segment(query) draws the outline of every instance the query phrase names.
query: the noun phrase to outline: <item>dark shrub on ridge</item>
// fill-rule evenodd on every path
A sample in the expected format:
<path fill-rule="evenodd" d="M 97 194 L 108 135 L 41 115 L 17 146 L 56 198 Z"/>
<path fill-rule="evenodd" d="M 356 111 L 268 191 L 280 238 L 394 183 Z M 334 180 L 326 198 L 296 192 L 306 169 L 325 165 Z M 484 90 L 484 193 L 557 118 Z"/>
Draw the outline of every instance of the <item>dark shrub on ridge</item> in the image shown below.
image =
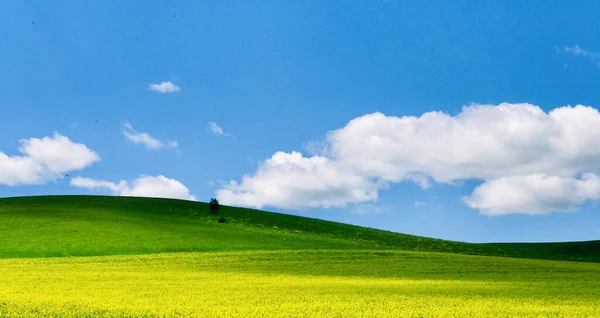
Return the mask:
<path fill-rule="evenodd" d="M 211 213 L 217 213 L 219 210 L 219 203 L 217 199 L 215 198 L 211 198 L 210 203 L 209 202 Z"/>

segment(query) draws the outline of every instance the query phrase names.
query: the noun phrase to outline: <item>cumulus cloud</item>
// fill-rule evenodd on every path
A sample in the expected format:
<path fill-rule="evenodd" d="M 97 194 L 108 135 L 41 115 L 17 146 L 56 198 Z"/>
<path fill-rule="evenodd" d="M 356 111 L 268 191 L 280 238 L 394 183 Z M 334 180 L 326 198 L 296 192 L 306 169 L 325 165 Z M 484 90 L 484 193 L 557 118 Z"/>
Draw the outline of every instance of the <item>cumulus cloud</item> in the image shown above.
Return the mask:
<path fill-rule="evenodd" d="M 148 133 L 137 132 L 130 124 L 126 122 L 123 126 L 124 128 L 123 135 L 130 141 L 136 144 L 140 144 L 144 146 L 149 149 L 160 149 L 165 147 L 178 148 L 178 141 L 169 141 L 164 143 L 154 138 Z"/>
<path fill-rule="evenodd" d="M 319 154 L 307 158 L 297 152 L 287 153 L 279 152 L 261 164 L 256 173 L 244 176 L 240 182 L 231 181 L 217 191 L 218 200 L 226 204 L 260 207 L 273 206 L 284 208 L 311 207 L 330 207 L 377 200 L 379 191 L 392 183 L 409 181 L 418 183 L 425 189 L 432 182 L 450 184 L 465 180 L 476 179 L 484 182 L 471 196 L 464 198 L 467 204 L 485 214 L 532 213 L 539 214 L 566 210 L 564 200 L 570 200 L 574 206 L 581 203 L 577 197 L 565 196 L 559 201 L 553 193 L 540 194 L 541 185 L 523 186 L 519 190 L 524 197 L 512 205 L 502 202 L 502 196 L 509 196 L 510 191 L 491 191 L 509 180 L 518 180 L 530 175 L 545 175 L 538 182 L 551 184 L 555 178 L 569 180 L 584 172 L 588 179 L 600 170 L 600 113 L 595 108 L 580 105 L 560 107 L 546 113 L 536 105 L 503 103 L 499 105 L 485 105 L 475 104 L 466 106 L 455 116 L 435 111 L 426 113 L 418 117 L 411 116 L 397 117 L 374 112 L 351 120 L 345 127 L 328 133 Z M 580 182 L 564 182 L 564 188 L 573 187 Z M 596 198 L 589 193 L 588 199 Z"/>
<path fill-rule="evenodd" d="M 20 140 L 20 146 L 18 149 L 21 155 L 13 156 L 0 152 L 0 185 L 29 185 L 42 184 L 49 181 L 58 179 L 68 172 L 80 170 L 101 159 L 96 153 L 83 144 L 72 142 L 69 138 L 58 133 L 54 133 L 52 137 L 34 138 Z"/>
<path fill-rule="evenodd" d="M 369 180 L 355 174 L 327 158 L 319 156 L 314 156 L 309 158 L 303 157 L 301 153 L 297 152 L 288 153 L 278 152 L 260 166 L 254 176 L 245 175 L 240 184 L 233 180 L 223 188 L 217 191 L 219 201 L 253 207 L 274 206 L 284 208 L 290 208 L 342 207 L 351 202 L 373 201 L 377 199 L 377 185 Z"/>
<path fill-rule="evenodd" d="M 564 46 L 564 51 L 573 55 L 576 56 L 584 57 L 590 59 L 596 66 L 600 67 L 600 53 L 590 51 L 582 48 L 578 45 L 576 45 L 572 47 Z"/>
<path fill-rule="evenodd" d="M 170 93 L 179 92 L 181 88 L 169 81 L 164 81 L 159 84 L 150 84 L 148 88 L 149 90 L 154 91 L 160 93 Z"/>
<path fill-rule="evenodd" d="M 180 199 L 187 200 L 196 200 L 187 187 L 177 180 L 167 178 L 163 175 L 155 176 L 145 176 L 143 175 L 129 183 L 124 180 L 122 180 L 117 183 L 101 180 L 87 178 L 77 177 L 71 179 L 70 184 L 73 186 L 90 190 L 99 189 L 109 190 L 113 195 L 123 196 L 151 197 Z"/>
<path fill-rule="evenodd" d="M 544 214 L 549 211 L 564 212 L 573 212 L 577 206 L 588 200 L 596 200 L 600 198 L 600 178 L 594 174 L 583 174 L 581 178 L 561 177 L 540 173 L 520 176 L 503 177 L 486 182 L 476 188 L 470 196 L 463 199 L 470 207 L 478 209 L 488 215 L 498 215 L 510 213 L 520 213 L 533 215 Z"/>
<path fill-rule="evenodd" d="M 212 134 L 218 135 L 234 137 L 231 133 L 224 132 L 224 131 L 217 123 L 213 122 L 208 122 L 208 126 Z"/>

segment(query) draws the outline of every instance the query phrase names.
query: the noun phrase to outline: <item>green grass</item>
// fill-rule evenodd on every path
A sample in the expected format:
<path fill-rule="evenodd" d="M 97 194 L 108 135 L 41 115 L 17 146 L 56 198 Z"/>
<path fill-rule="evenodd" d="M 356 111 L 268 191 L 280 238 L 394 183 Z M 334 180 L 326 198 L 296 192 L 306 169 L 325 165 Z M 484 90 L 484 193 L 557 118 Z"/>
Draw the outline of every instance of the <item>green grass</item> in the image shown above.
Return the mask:
<path fill-rule="evenodd" d="M 94 196 L 43 196 L 43 197 L 0 198 L 0 258 L 17 257 L 84 256 L 161 253 L 168 252 L 319 249 L 384 249 L 437 252 L 526 258 L 600 262 L 600 241 L 560 243 L 516 243 L 474 244 L 434 239 L 366 228 L 321 220 L 254 210 L 223 206 L 217 215 L 211 214 L 206 203 L 164 199 Z M 225 217 L 228 221 L 223 224 L 217 222 L 218 217 Z"/>
<path fill-rule="evenodd" d="M 0 259 L 0 316 L 89 317 L 156 316 L 215 317 L 595 317 L 600 316 L 600 264 L 488 257 L 420 252 L 349 250 L 260 251 L 187 253 L 67 258 Z"/>

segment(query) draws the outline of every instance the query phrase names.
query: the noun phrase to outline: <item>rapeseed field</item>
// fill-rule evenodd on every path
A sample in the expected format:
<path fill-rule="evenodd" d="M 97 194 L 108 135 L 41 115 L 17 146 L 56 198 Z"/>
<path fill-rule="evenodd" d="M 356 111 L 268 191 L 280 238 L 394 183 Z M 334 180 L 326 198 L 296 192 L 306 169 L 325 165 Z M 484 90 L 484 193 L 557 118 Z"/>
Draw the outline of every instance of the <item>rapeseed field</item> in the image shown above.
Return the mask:
<path fill-rule="evenodd" d="M 420 252 L 353 250 L 216 252 L 117 256 L 21 259 L 0 259 L 0 316 L 7 317 L 283 317 L 600 317 L 600 264 L 474 256 Z"/>

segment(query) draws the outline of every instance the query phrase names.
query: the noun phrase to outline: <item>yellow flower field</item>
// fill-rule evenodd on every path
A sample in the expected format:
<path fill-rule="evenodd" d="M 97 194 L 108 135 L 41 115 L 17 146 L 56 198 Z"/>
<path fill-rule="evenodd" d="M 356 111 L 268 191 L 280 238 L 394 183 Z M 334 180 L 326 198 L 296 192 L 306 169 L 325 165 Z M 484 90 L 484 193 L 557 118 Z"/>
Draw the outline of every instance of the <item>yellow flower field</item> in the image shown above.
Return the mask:
<path fill-rule="evenodd" d="M 544 261 L 415 252 L 335 251 L 261 251 L 255 252 L 158 254 L 154 255 L 0 260 L 0 316 L 17 317 L 37 316 L 52 317 L 356 317 L 600 317 L 600 265 L 596 264 Z"/>

